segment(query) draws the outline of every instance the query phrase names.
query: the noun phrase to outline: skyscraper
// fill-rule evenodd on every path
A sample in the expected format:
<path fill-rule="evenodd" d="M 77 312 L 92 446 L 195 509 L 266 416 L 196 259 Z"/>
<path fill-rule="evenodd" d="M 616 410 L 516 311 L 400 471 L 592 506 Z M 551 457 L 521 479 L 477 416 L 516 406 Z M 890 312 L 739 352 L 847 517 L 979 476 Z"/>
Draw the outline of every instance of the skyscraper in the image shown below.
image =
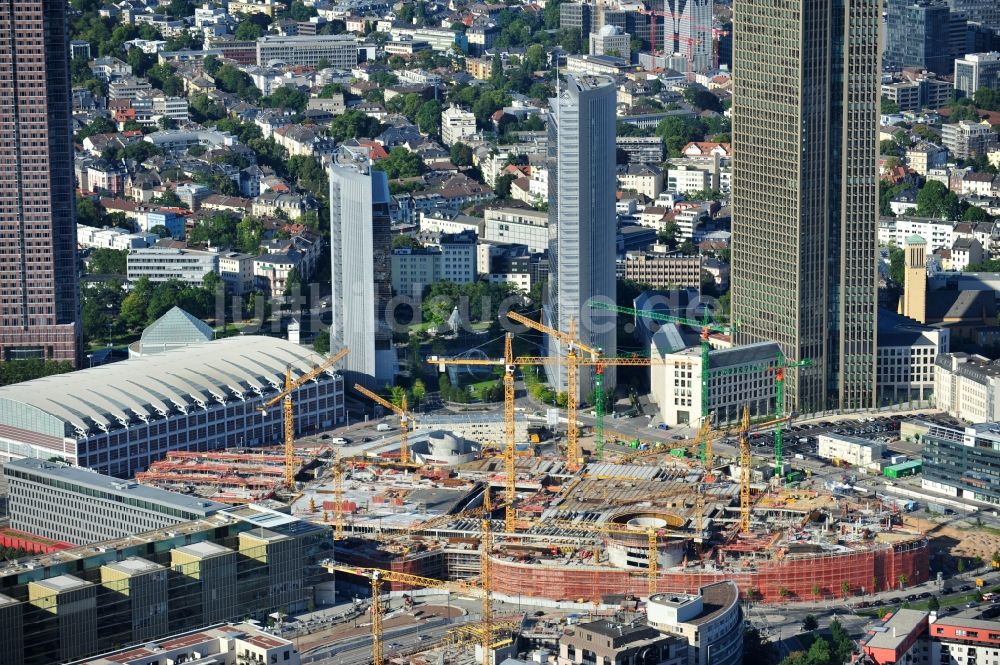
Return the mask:
<path fill-rule="evenodd" d="M 876 0 L 808 0 L 790 4 L 782 0 L 760 0 L 739 5 L 734 15 L 733 194 L 732 301 L 737 343 L 776 340 L 788 359 L 813 359 L 814 367 L 790 371 L 786 385 L 787 407 L 803 412 L 820 409 L 870 407 L 875 403 L 877 268 L 877 164 L 880 81 L 879 44 L 880 1 Z"/>
<path fill-rule="evenodd" d="M 615 202 L 616 183 L 615 164 L 616 93 L 613 81 L 606 77 L 575 77 L 570 75 L 550 104 L 548 151 L 549 186 L 549 255 L 550 259 L 549 298 L 545 314 L 548 325 L 568 333 L 574 320 L 579 339 L 611 356 L 616 354 L 616 320 L 602 311 L 589 309 L 586 302 L 593 297 L 615 298 L 616 219 Z M 550 381 L 559 391 L 566 391 L 566 365 L 554 363 L 547 368 Z M 583 369 L 580 373 L 580 397 L 586 399 L 591 388 L 591 371 Z M 549 338 L 548 354 L 554 358 L 564 356 L 565 352 L 558 340 Z M 605 387 L 614 386 L 614 372 L 605 371 Z"/>
<path fill-rule="evenodd" d="M 966 52 L 966 19 L 951 11 L 944 1 L 912 0 L 888 0 L 886 7 L 886 25 L 884 63 L 889 68 L 917 67 L 945 76 L 952 73 L 954 59 Z"/>
<path fill-rule="evenodd" d="M 70 121 L 70 90 L 66 2 L 62 0 L 0 0 L 0 165 L 0 301 L 0 360 L 39 358 L 76 361 L 79 343 L 77 262 L 76 258 L 72 139 Z"/>
<path fill-rule="evenodd" d="M 358 382 L 373 390 L 393 382 L 397 369 L 391 329 L 386 321 L 386 308 L 391 298 L 391 286 L 389 257 L 391 245 L 390 197 L 386 173 L 370 170 L 367 164 L 333 165 L 329 171 L 330 191 L 332 314 L 330 336 L 349 348 L 350 352 L 343 362 L 348 386 Z"/>
<path fill-rule="evenodd" d="M 690 71 L 703 72 L 713 67 L 714 63 L 713 42 L 713 0 L 664 0 L 664 52 L 668 54 L 680 54 L 687 60 Z"/>

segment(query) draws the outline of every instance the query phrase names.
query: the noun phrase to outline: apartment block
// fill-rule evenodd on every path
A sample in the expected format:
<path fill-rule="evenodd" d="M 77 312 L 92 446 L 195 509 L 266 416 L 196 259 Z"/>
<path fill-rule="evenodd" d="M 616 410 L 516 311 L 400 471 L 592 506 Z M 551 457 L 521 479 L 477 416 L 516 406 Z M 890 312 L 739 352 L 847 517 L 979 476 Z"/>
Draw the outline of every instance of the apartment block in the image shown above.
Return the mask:
<path fill-rule="evenodd" d="M 530 253 L 547 251 L 549 244 L 549 213 L 527 208 L 497 207 L 499 208 L 487 208 L 484 212 L 485 222 L 484 239 L 490 241 L 519 244 L 527 246 Z"/>
<path fill-rule="evenodd" d="M 942 142 L 954 159 L 969 159 L 977 155 L 984 155 L 997 147 L 998 143 L 998 135 L 988 123 L 975 123 L 962 120 L 957 123 L 949 123 L 942 125 Z"/>
<path fill-rule="evenodd" d="M 449 106 L 441 115 L 441 137 L 444 144 L 450 146 L 476 134 L 476 122 L 475 115 L 470 111 L 454 106 Z"/>
<path fill-rule="evenodd" d="M 257 40 L 257 64 L 265 67 L 274 62 L 280 62 L 287 65 L 303 65 L 314 66 L 321 60 L 327 60 L 333 69 L 350 70 L 358 64 L 358 44 L 354 36 L 348 35 L 286 36 L 267 35 Z"/>

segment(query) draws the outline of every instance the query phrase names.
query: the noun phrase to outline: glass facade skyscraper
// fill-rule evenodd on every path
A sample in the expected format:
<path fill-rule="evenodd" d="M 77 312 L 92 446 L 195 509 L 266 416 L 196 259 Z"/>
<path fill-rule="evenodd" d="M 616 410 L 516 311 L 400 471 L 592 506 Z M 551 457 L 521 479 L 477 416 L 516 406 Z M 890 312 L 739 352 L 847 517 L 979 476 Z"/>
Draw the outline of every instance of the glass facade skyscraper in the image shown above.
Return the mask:
<path fill-rule="evenodd" d="M 829 408 L 865 408 L 875 404 L 877 269 L 877 164 L 880 79 L 879 46 L 880 3 L 876 0 L 804 0 L 798 4 L 777 0 L 757 0 L 738 4 L 734 13 L 733 198 L 732 302 L 737 344 L 775 340 L 789 360 L 813 359 L 815 366 L 791 371 L 786 382 L 787 408 L 805 412 Z"/>
<path fill-rule="evenodd" d="M 72 138 L 70 120 L 70 88 L 66 0 L 0 0 L 0 165 L 0 307 L 0 360 L 39 358 L 76 361 L 79 347 L 77 261 L 76 257 Z"/>
<path fill-rule="evenodd" d="M 947 3 L 919 0 L 887 0 L 884 62 L 886 66 L 895 69 L 906 67 L 916 67 L 928 70 L 942 76 L 952 74 L 954 58 L 964 54 L 966 33 L 966 19 L 952 13 Z"/>
<path fill-rule="evenodd" d="M 592 297 L 603 297 L 613 304 L 616 293 L 615 270 L 616 248 L 616 142 L 616 90 L 612 78 L 591 76 L 577 77 L 570 75 L 561 87 L 557 98 L 550 100 L 548 155 L 549 183 L 549 302 L 546 308 L 546 323 L 566 333 L 575 323 L 578 337 L 590 346 L 602 348 L 606 356 L 616 355 L 616 318 L 602 311 L 589 309 L 586 302 Z M 559 341 L 548 338 L 548 352 L 554 361 L 547 369 L 550 382 L 560 391 L 566 391 L 566 366 L 555 361 L 566 353 Z M 580 396 L 585 397 L 591 388 L 591 373 L 588 368 L 580 368 Z M 605 370 L 605 387 L 614 387 L 613 367 Z"/>

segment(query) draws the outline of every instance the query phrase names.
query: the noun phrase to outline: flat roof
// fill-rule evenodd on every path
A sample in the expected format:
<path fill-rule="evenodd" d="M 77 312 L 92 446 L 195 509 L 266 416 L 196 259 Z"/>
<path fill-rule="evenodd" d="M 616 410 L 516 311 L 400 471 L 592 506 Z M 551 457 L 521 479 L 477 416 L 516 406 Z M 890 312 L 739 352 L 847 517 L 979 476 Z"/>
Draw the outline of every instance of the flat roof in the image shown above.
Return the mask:
<path fill-rule="evenodd" d="M 193 496 L 189 496 L 104 475 L 86 468 L 74 466 L 60 462 L 53 462 L 31 458 L 25 458 L 4 463 L 4 474 L 9 476 L 11 471 L 23 471 L 33 475 L 98 490 L 114 496 L 125 497 L 151 502 L 162 506 L 192 513 L 200 517 L 204 517 L 229 507 L 225 504 L 219 503 Z"/>
<path fill-rule="evenodd" d="M 865 644 L 868 648 L 888 649 L 895 650 L 899 648 L 929 615 L 926 611 L 907 609 L 899 609 L 892 615 L 890 619 L 882 624 Z"/>
<path fill-rule="evenodd" d="M 55 592 L 63 592 L 93 586 L 93 584 L 89 582 L 68 574 L 64 574 L 43 580 L 31 582 L 32 583 Z"/>
<path fill-rule="evenodd" d="M 201 558 L 206 558 L 234 552 L 233 550 L 209 541 L 205 541 L 177 548 L 174 551 Z"/>
<path fill-rule="evenodd" d="M 130 575 L 140 574 L 164 570 L 164 567 L 151 561 L 135 557 L 131 557 L 122 561 L 105 564 L 105 568 Z"/>

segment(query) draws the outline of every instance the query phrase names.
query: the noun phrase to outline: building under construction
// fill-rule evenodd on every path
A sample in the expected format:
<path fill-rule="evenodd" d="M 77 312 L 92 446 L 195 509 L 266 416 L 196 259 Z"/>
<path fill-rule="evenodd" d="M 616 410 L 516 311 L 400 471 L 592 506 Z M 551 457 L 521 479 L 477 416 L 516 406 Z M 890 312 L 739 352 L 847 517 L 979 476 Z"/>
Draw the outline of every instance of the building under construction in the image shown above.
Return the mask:
<path fill-rule="evenodd" d="M 230 449 L 222 452 L 169 451 L 163 460 L 152 463 L 147 470 L 136 474 L 136 480 L 142 484 L 234 505 L 251 503 L 272 498 L 285 486 L 286 458 L 283 450 L 276 448 Z M 321 458 L 329 457 L 331 453 L 329 447 L 305 448 L 297 447 L 293 459 L 293 475 L 304 479 Z"/>
<path fill-rule="evenodd" d="M 740 483 L 727 477 L 723 466 L 707 472 L 687 459 L 666 455 L 652 464 L 592 463 L 572 474 L 559 459 L 517 458 L 517 529 L 505 534 L 503 521 L 495 521 L 491 587 L 497 593 L 591 602 L 623 594 L 645 597 L 653 592 L 695 592 L 700 588 L 726 579 L 736 582 L 744 596 L 770 603 L 857 595 L 922 583 L 928 579 L 928 544 L 925 535 L 900 529 L 898 513 L 876 501 L 852 500 L 804 490 L 772 489 L 762 483 L 753 484 L 749 528 L 742 530 Z M 443 580 L 475 577 L 480 567 L 478 546 L 484 486 L 503 487 L 502 466 L 497 458 L 486 458 L 452 468 L 447 479 L 402 471 L 347 470 L 345 475 L 343 527 L 348 540 L 338 544 L 337 561 L 360 566 L 374 566 Z M 323 519 L 335 520 L 328 501 Z M 503 494 L 492 499 L 496 506 Z"/>

